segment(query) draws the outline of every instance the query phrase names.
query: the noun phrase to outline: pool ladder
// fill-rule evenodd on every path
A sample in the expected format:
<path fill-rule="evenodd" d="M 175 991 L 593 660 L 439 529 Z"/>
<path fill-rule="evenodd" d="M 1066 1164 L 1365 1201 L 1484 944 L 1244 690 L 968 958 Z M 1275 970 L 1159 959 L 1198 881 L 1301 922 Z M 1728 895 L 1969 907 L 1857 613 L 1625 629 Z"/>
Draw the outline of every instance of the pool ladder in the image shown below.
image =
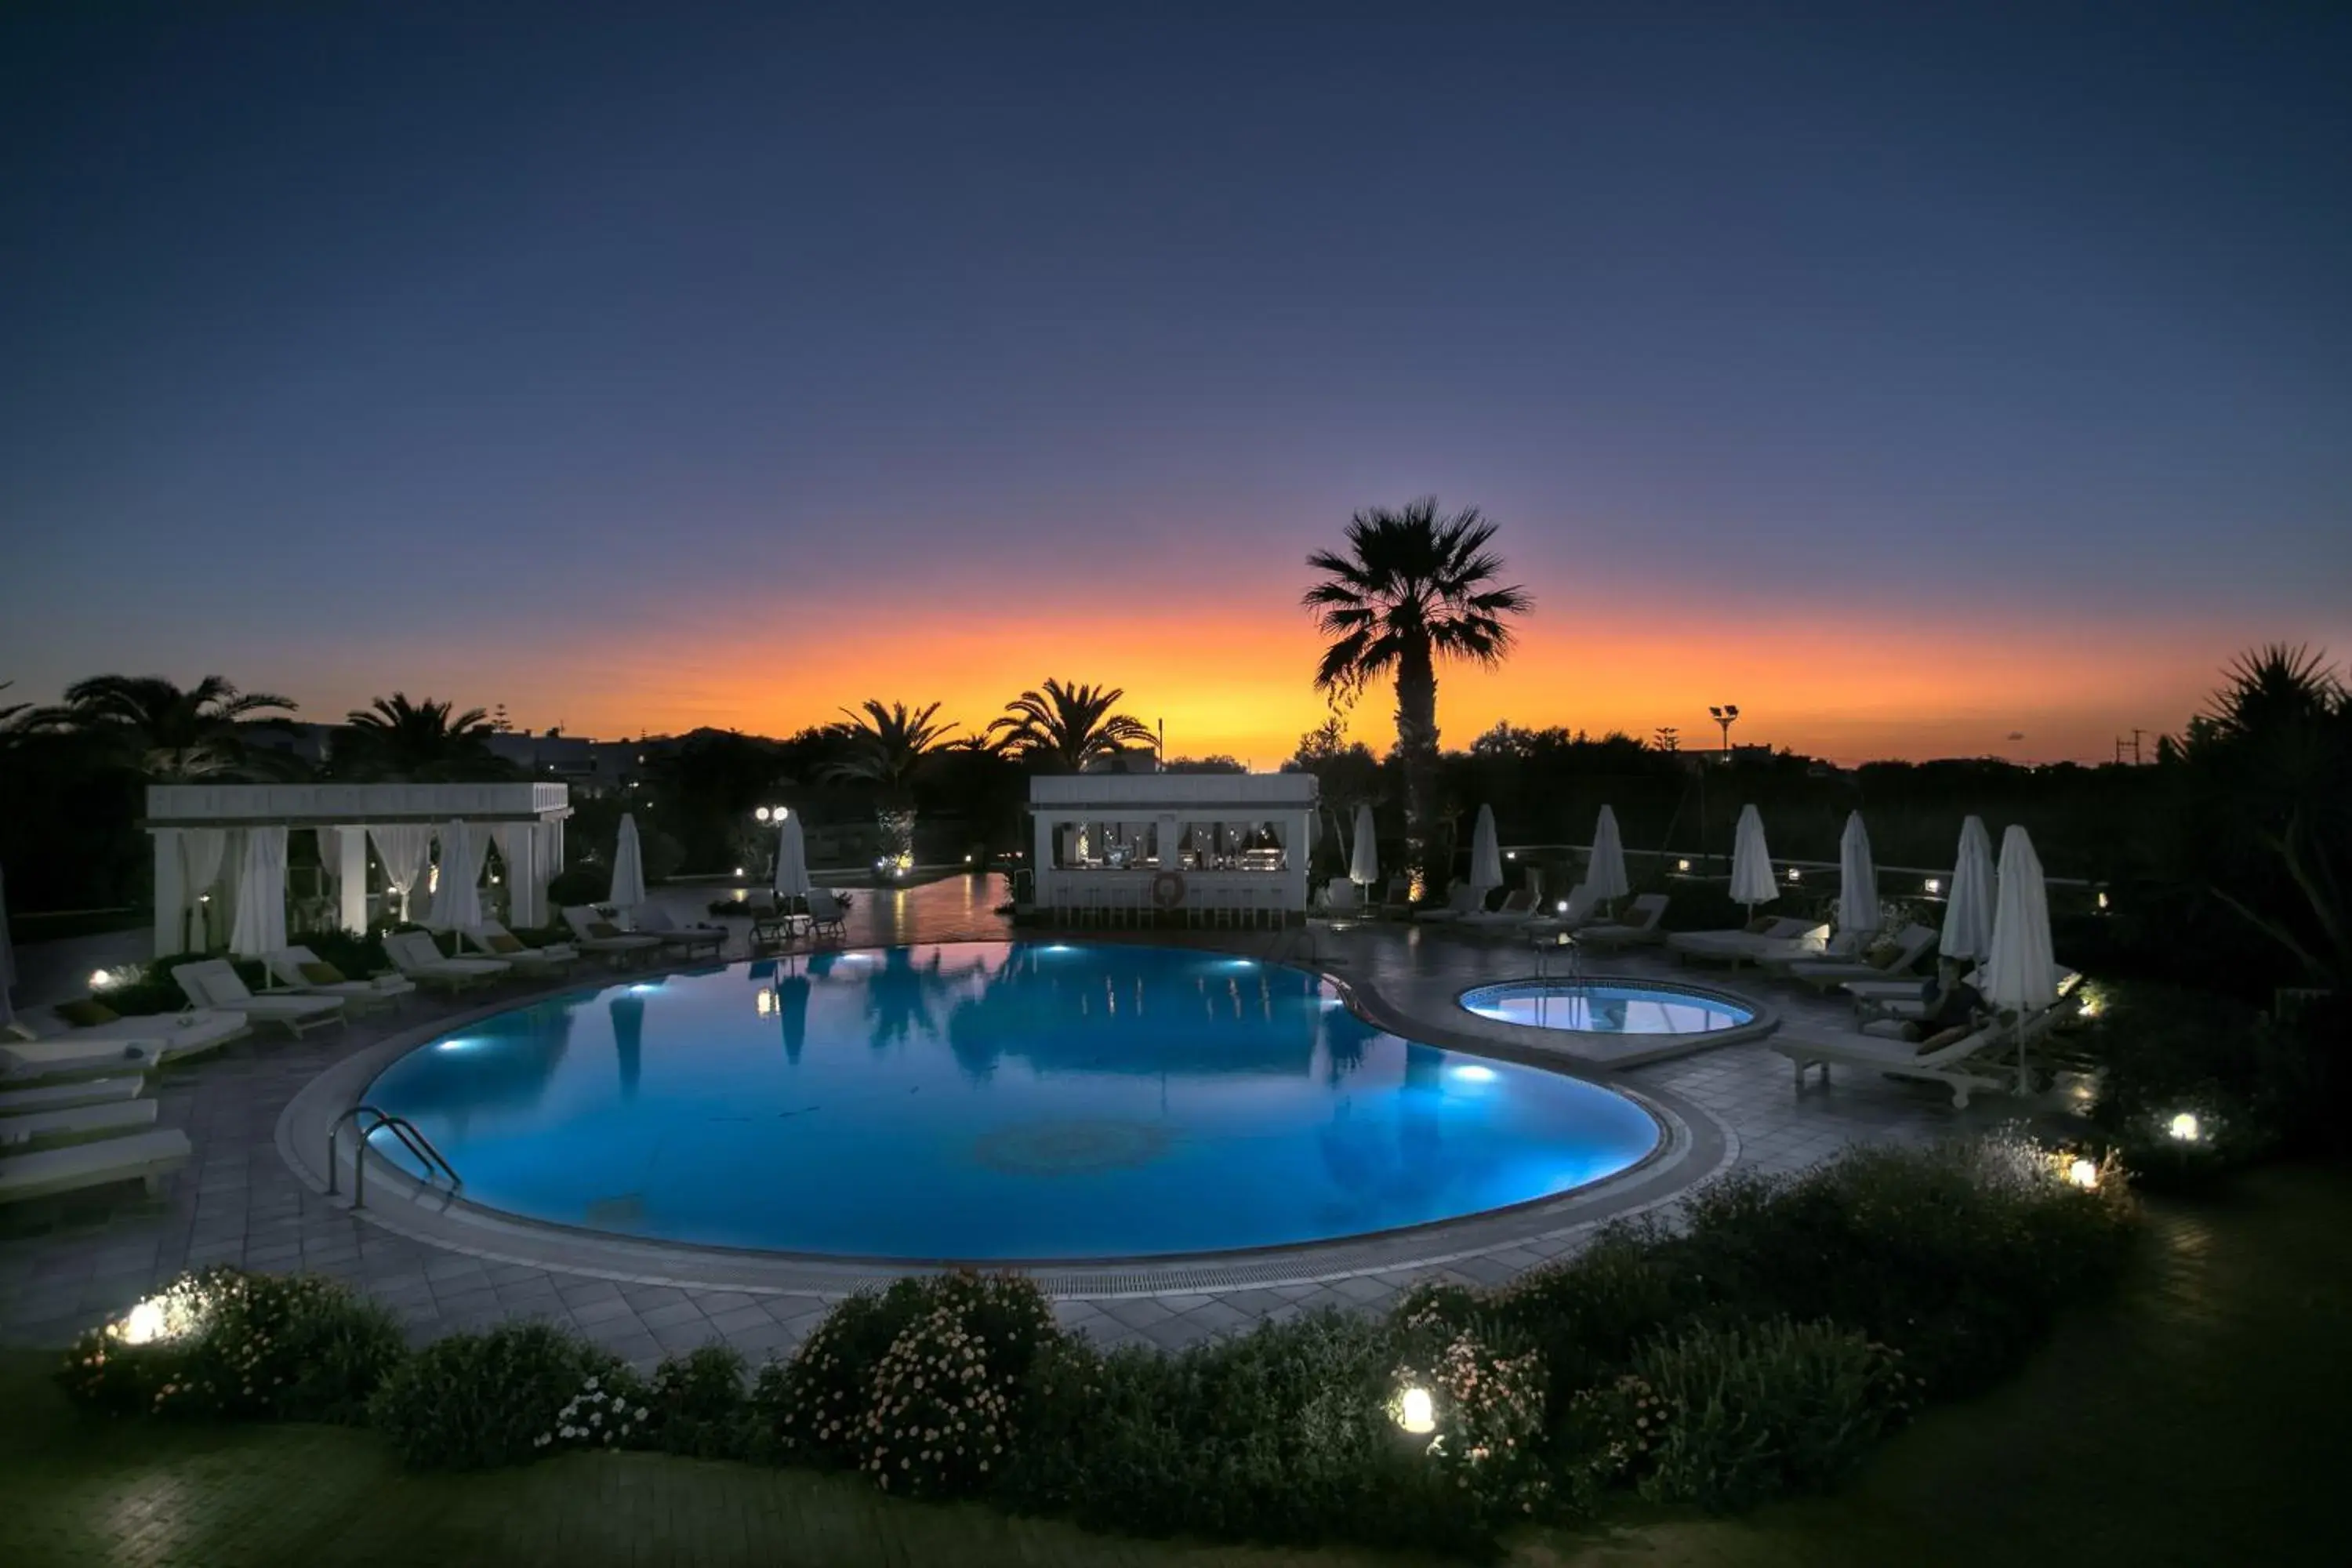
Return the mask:
<path fill-rule="evenodd" d="M 359 1140 L 354 1158 L 354 1186 L 352 1206 L 356 1209 L 363 1205 L 366 1158 L 370 1141 L 376 1132 L 388 1130 L 425 1168 L 427 1187 L 436 1171 L 447 1180 L 453 1195 L 463 1181 L 425 1135 L 407 1119 L 363 1103 L 345 1110 L 331 1127 L 327 1154 L 327 1194 L 333 1196 L 339 1191 L 338 1142 L 344 1124 L 352 1123 Z M 363 1119 L 373 1119 L 363 1127 L 359 1124 Z"/>

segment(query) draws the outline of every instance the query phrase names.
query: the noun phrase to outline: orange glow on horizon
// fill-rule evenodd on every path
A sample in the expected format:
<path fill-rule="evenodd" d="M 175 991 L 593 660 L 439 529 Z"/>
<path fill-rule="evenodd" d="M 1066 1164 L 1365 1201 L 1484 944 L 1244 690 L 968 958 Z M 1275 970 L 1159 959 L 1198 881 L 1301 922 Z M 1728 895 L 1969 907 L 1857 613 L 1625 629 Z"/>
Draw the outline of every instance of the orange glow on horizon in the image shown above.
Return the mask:
<path fill-rule="evenodd" d="M 1014 694 L 1050 677 L 1123 687 L 1122 710 L 1165 731 L 1171 756 L 1232 755 L 1260 769 L 1275 768 L 1328 711 L 1309 683 L 1319 646 L 1313 629 L 1288 603 L 1230 605 L 1220 621 L 1154 605 L 1129 615 L 1062 613 L 1048 625 L 992 602 L 922 600 L 900 616 L 875 614 L 758 629 L 733 617 L 694 637 L 656 628 L 599 642 L 592 679 L 575 650 L 534 661 L 503 648 L 441 654 L 428 671 L 411 652 L 361 657 L 331 678 L 337 688 L 388 667 L 407 671 L 406 690 L 507 705 L 517 726 L 607 738 L 713 727 L 782 736 L 836 718 L 866 697 L 940 703 L 963 733 L 983 727 Z M 1999 754 L 2024 762 L 2107 758 L 2118 731 L 2177 730 L 2201 703 L 2235 641 L 2190 646 L 2161 630 L 2120 632 L 2032 621 L 2018 626 L 1843 622 L 1833 636 L 1817 619 L 1691 616 L 1673 624 L 1538 617 L 1500 669 L 1441 668 L 1438 713 L 1444 744 L 1460 750 L 1496 721 L 1649 737 L 1659 724 L 1677 724 L 1685 750 L 1718 744 L 1707 705 L 1728 700 L 1744 710 L 1731 738 L 1849 763 L 1875 759 Z M 1392 741 L 1392 691 L 1384 683 L 1366 692 L 1349 716 L 1350 736 L 1381 751 Z M 335 717 L 366 695 L 304 702 L 304 717 Z"/>

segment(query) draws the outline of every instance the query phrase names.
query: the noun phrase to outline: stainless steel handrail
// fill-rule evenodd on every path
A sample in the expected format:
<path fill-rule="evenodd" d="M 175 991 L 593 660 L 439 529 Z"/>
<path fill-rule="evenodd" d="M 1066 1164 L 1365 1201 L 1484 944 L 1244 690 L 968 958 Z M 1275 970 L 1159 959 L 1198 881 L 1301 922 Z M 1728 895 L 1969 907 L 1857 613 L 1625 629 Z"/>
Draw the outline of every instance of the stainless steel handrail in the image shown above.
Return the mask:
<path fill-rule="evenodd" d="M 462 1186 L 462 1178 L 425 1135 L 408 1120 L 363 1102 L 345 1110 L 331 1126 L 327 1155 L 328 1194 L 334 1196 L 339 1191 L 338 1147 L 341 1131 L 347 1121 L 352 1124 L 359 1137 L 354 1160 L 353 1209 L 363 1205 L 366 1162 L 369 1142 L 376 1131 L 387 1130 L 425 1167 L 428 1186 L 435 1170 L 446 1177 L 452 1190 Z M 362 1117 L 373 1117 L 373 1124 L 362 1129 L 358 1124 Z"/>

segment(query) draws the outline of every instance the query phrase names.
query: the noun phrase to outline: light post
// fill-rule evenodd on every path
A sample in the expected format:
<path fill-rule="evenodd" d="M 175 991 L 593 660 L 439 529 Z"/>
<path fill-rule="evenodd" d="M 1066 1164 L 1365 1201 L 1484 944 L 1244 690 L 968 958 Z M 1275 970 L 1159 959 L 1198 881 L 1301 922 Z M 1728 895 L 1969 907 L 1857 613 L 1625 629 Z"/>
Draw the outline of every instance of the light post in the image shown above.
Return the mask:
<path fill-rule="evenodd" d="M 1739 718 L 1739 708 L 1735 704 L 1710 705 L 1710 715 L 1719 725 L 1722 735 L 1722 759 L 1727 763 L 1729 757 L 1728 735 L 1730 727 Z M 1706 802 L 1704 794 L 1705 772 L 1703 765 L 1700 770 L 1700 824 L 1701 871 L 1704 876 L 1707 868 Z"/>
<path fill-rule="evenodd" d="M 789 809 L 782 805 L 761 805 L 755 808 L 753 814 L 755 823 L 764 827 L 779 828 L 789 816 Z M 780 852 L 780 847 L 772 843 L 770 847 L 769 875 L 772 881 L 775 873 L 775 860 Z"/>
<path fill-rule="evenodd" d="M 1724 704 L 1719 706 L 1710 706 L 1710 714 L 1720 727 L 1723 738 L 1723 754 L 1727 762 L 1729 753 L 1728 735 L 1731 726 L 1739 718 L 1740 710 L 1737 704 Z"/>

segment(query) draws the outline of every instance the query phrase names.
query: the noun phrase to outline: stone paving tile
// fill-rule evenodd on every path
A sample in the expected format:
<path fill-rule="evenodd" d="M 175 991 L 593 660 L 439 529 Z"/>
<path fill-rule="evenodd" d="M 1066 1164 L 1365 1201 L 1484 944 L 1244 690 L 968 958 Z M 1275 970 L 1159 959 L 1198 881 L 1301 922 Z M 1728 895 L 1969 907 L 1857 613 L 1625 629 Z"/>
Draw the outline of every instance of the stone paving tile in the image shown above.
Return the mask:
<path fill-rule="evenodd" d="M 708 1320 L 691 1301 L 681 1300 L 677 1301 L 636 1310 L 638 1319 L 648 1329 L 655 1330 L 684 1324 L 708 1325 Z"/>

